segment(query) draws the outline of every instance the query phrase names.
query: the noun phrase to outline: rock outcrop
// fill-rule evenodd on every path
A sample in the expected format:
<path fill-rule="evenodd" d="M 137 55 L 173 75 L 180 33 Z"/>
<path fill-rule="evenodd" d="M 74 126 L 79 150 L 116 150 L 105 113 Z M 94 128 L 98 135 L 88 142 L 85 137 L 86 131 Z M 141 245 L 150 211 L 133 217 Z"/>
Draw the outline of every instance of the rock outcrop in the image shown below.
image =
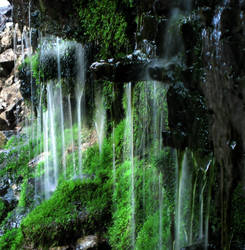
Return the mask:
<path fill-rule="evenodd" d="M 0 35 L 0 130 L 6 130 L 15 129 L 20 123 L 24 119 L 25 107 L 24 103 L 23 98 L 20 91 L 20 82 L 17 75 L 18 67 L 21 62 L 21 47 L 18 43 L 21 39 L 21 34 L 18 25 L 14 26 L 13 23 L 8 22 L 2 25 L 3 31 Z M 16 44 L 14 46 L 13 41 L 15 40 Z"/>

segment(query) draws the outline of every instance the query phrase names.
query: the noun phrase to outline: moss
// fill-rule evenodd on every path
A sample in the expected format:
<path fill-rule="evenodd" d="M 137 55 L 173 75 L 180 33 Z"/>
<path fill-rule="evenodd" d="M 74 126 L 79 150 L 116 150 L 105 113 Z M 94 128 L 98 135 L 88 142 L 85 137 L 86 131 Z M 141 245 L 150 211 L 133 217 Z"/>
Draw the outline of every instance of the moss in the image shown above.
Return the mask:
<path fill-rule="evenodd" d="M 142 227 L 138 235 L 136 243 L 136 249 L 138 250 L 159 249 L 159 245 L 160 239 L 159 230 L 160 226 L 159 224 L 160 220 L 159 216 L 159 212 L 156 212 L 156 213 L 148 217 Z M 167 206 L 163 209 L 162 226 L 163 230 L 162 235 L 162 240 L 163 244 L 161 245 L 162 249 L 171 249 L 171 245 L 169 244 L 170 232 L 170 218 L 168 214 L 168 211 Z"/>
<path fill-rule="evenodd" d="M 0 250 L 20 250 L 24 248 L 22 248 L 23 240 L 23 236 L 20 230 L 18 229 L 12 229 L 8 231 L 4 234 L 4 235 L 0 237 Z"/>
<path fill-rule="evenodd" d="M 28 166 L 29 161 L 34 158 L 35 154 L 35 147 L 38 147 L 38 144 L 30 142 L 26 144 L 26 138 L 22 138 L 12 137 L 12 138 L 7 144 L 5 149 L 11 149 L 8 154 L 6 158 L 4 160 L 5 168 L 3 168 L 0 172 L 0 176 L 4 176 L 6 174 L 12 178 L 18 180 L 18 178 L 28 177 L 32 177 L 33 171 L 33 169 Z"/>
<path fill-rule="evenodd" d="M 125 16 L 126 15 L 119 6 L 121 5 L 117 1 L 111 0 L 94 1 L 90 0 L 91 1 L 77 1 L 75 9 L 76 8 L 79 14 L 81 24 L 84 31 L 85 39 L 90 42 L 94 42 L 99 45 L 100 49 L 99 55 L 103 58 L 107 58 L 111 56 L 120 56 L 125 52 L 129 46 L 129 39 L 127 35 L 127 22 Z M 124 1 L 120 3 L 125 6 L 124 7 L 128 8 L 131 1 Z"/>
<path fill-rule="evenodd" d="M 60 245 L 72 242 L 84 234 L 94 233 L 102 226 L 105 219 L 103 212 L 105 208 L 99 201 L 102 201 L 96 191 L 99 187 L 96 183 L 89 180 L 83 182 L 80 179 L 68 181 L 60 185 L 49 200 L 45 201 L 39 206 L 34 209 L 21 223 L 21 229 L 27 243 L 34 243 L 35 246 L 43 246 L 47 247 Z"/>
<path fill-rule="evenodd" d="M 28 69 L 27 68 L 31 69 L 32 73 L 36 83 L 39 84 L 41 83 L 41 79 L 44 79 L 44 72 L 40 64 L 40 54 L 38 50 L 36 53 L 29 57 L 25 58 L 24 62 L 19 66 L 18 70 L 20 71 L 24 69 L 24 68 Z"/>

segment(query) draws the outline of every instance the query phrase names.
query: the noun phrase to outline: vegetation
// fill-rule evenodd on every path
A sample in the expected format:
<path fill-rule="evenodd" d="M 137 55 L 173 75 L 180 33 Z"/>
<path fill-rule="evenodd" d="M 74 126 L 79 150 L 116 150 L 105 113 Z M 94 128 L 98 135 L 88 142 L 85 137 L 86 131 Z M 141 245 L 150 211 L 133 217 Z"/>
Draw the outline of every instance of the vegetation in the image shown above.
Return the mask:
<path fill-rule="evenodd" d="M 119 1 L 109 0 L 95 1 L 89 0 L 91 1 L 77 1 L 76 6 L 77 11 L 79 15 L 82 28 L 84 31 L 85 39 L 90 42 L 93 42 L 99 45 L 100 49 L 99 55 L 101 58 L 118 57 L 122 56 L 126 51 L 130 47 L 129 38 L 127 34 L 127 28 L 128 24 L 125 17 L 126 15 L 126 9 L 132 6 L 132 1 Z"/>

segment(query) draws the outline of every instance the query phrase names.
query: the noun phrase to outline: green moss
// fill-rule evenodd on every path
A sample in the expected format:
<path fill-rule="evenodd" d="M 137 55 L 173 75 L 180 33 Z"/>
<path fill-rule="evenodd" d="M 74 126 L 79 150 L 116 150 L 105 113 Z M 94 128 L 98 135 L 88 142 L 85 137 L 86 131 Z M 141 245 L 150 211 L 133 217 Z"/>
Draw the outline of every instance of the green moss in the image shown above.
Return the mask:
<path fill-rule="evenodd" d="M 20 71 L 25 68 L 30 68 L 31 70 L 36 83 L 39 84 L 41 83 L 41 79 L 44 79 L 44 73 L 42 68 L 40 64 L 40 54 L 38 50 L 36 53 L 29 57 L 25 58 L 24 62 L 19 66 L 18 70 Z"/>
<path fill-rule="evenodd" d="M 93 1 L 91 0 L 87 2 L 83 1 L 78 1 L 76 8 L 79 14 L 82 27 L 85 36 L 88 41 L 97 43 L 100 47 L 100 53 L 99 53 L 102 58 L 107 58 L 114 55 L 119 56 L 124 52 L 126 52 L 126 50 L 129 45 L 129 40 L 126 33 L 127 25 L 128 25 L 125 19 L 123 12 L 119 9 L 117 1 L 111 0 Z M 124 4 L 129 5 L 128 2 L 132 1 L 124 1 Z"/>
<path fill-rule="evenodd" d="M 1 237 L 0 238 L 0 250 L 20 250 L 24 248 L 22 248 L 23 240 L 23 236 L 20 230 L 18 229 L 12 229 L 8 231 Z"/>
<path fill-rule="evenodd" d="M 159 245 L 160 239 L 159 230 L 160 226 L 159 224 L 160 220 L 159 216 L 159 212 L 156 212 L 156 213 L 148 217 L 142 227 L 138 235 L 136 245 L 136 249 L 139 250 L 143 250 L 154 249 L 156 250 L 160 248 Z M 163 209 L 162 226 L 163 230 L 162 235 L 162 249 L 171 249 L 171 245 L 168 244 L 170 237 L 170 218 L 168 212 L 167 206 Z"/>
<path fill-rule="evenodd" d="M 103 204 L 97 203 L 99 199 L 97 191 L 98 186 L 95 182 L 88 180 L 83 182 L 79 179 L 71 181 L 67 181 L 60 185 L 49 200 L 45 201 L 39 206 L 34 209 L 21 223 L 21 229 L 27 243 L 34 243 L 35 246 L 55 246 L 61 244 L 66 244 L 67 242 L 71 242 L 84 234 L 84 232 L 88 233 L 95 233 L 101 225 L 105 219 L 103 212 L 105 208 Z M 93 207 L 96 203 L 97 207 Z"/>
<path fill-rule="evenodd" d="M 33 169 L 28 166 L 29 161 L 34 158 L 35 154 L 35 147 L 38 146 L 31 143 L 24 143 L 24 137 L 22 142 L 22 139 L 18 140 L 19 139 L 15 137 L 9 141 L 6 147 L 6 149 L 11 149 L 9 148 L 13 147 L 10 151 L 7 156 L 4 160 L 5 168 L 3 168 L 0 172 L 0 176 L 7 174 L 13 178 L 18 179 L 18 177 L 32 177 L 33 171 Z M 19 143 L 18 142 L 20 143 L 18 147 L 14 146 Z"/>
<path fill-rule="evenodd" d="M 24 180 L 21 186 L 21 191 L 20 198 L 18 204 L 19 207 L 26 207 L 28 200 L 28 179 L 24 179 Z"/>

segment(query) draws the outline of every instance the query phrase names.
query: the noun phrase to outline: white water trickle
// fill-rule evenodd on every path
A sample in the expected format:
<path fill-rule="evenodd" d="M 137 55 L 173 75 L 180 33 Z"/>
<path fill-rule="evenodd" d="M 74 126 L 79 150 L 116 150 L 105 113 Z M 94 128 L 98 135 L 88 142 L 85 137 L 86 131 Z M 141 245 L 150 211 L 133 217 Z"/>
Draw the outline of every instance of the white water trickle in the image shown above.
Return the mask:
<path fill-rule="evenodd" d="M 206 180 L 204 180 L 204 183 L 202 188 L 201 191 L 199 198 L 200 204 L 200 210 L 199 225 L 200 225 L 199 232 L 199 239 L 203 239 L 204 236 L 203 231 L 203 223 L 204 225 L 203 220 L 204 204 L 203 195 L 204 197 L 204 192 L 206 185 Z"/>
<path fill-rule="evenodd" d="M 155 80 L 153 83 L 153 136 L 154 150 L 155 152 L 153 153 L 156 153 L 156 149 L 157 133 L 157 110 L 158 112 L 157 107 L 157 89 L 156 84 L 157 84 Z"/>
<path fill-rule="evenodd" d="M 104 136 L 104 127 L 106 119 L 106 114 L 103 99 L 103 95 L 102 97 L 100 93 L 99 92 L 96 96 L 95 103 L 96 108 L 95 119 L 95 126 L 98 138 L 99 148 L 100 153 L 102 153 L 102 147 Z"/>
<path fill-rule="evenodd" d="M 54 191 L 58 183 L 58 173 L 59 175 L 58 168 L 57 149 L 56 143 L 57 145 L 56 139 L 57 137 L 55 127 L 55 117 L 56 111 L 54 99 L 54 87 L 52 82 L 49 82 L 47 86 L 47 90 L 48 106 L 48 110 L 50 126 L 50 130 L 51 148 L 50 146 L 52 160 L 53 170 L 52 168 L 53 175 L 53 179 L 52 184 L 51 191 Z"/>
<path fill-rule="evenodd" d="M 22 64 L 24 61 L 25 56 L 24 49 L 25 49 L 24 46 L 24 36 L 25 38 L 24 31 L 25 33 L 24 28 L 21 35 L 21 54 Z"/>
<path fill-rule="evenodd" d="M 224 0 L 223 2 L 223 6 L 219 6 L 216 11 L 216 13 L 213 19 L 212 23 L 214 27 L 213 31 L 211 35 L 211 39 L 209 40 L 213 40 L 216 50 L 216 57 L 220 57 L 220 41 L 222 32 L 221 31 L 221 17 L 223 12 L 225 8 L 229 2 L 231 0 Z"/>
<path fill-rule="evenodd" d="M 36 148 L 36 155 L 39 155 L 40 157 L 41 152 L 44 152 L 43 149 L 41 141 L 40 142 L 39 139 L 41 140 L 42 130 L 42 102 L 43 90 L 43 86 L 40 87 L 40 91 L 39 104 L 37 110 L 37 118 L 36 135 L 36 144 L 40 146 Z M 38 168 L 35 168 L 35 177 L 36 175 L 35 182 L 35 199 L 37 199 L 39 195 L 40 190 L 39 189 L 38 184 L 39 186 L 39 178 L 37 178 L 38 174 Z M 36 204 L 37 204 L 38 200 L 35 200 Z"/>
<path fill-rule="evenodd" d="M 211 194 L 213 174 L 213 169 L 211 165 L 212 160 L 209 160 L 209 161 L 206 168 L 205 173 L 207 174 L 208 171 L 211 171 L 209 186 L 208 184 L 208 189 L 207 206 L 205 220 L 205 235 L 204 244 L 205 250 L 208 250 L 209 236 L 209 224 L 210 210 L 211 198 Z M 210 165 L 211 167 L 211 170 L 208 169 L 210 169 Z"/>
<path fill-rule="evenodd" d="M 30 72 L 31 72 L 30 76 L 31 94 L 31 128 L 32 126 L 31 133 L 31 139 L 34 140 L 34 107 L 34 103 L 33 96 L 34 98 L 33 87 L 33 83 L 32 66 L 32 60 L 30 60 Z M 31 1 L 29 1 L 28 9 L 28 13 L 29 31 L 28 48 L 28 57 L 31 58 L 32 54 L 32 36 L 31 19 Z"/>
<path fill-rule="evenodd" d="M 187 152 L 185 152 L 181 162 L 179 162 L 180 166 L 177 166 L 177 188 L 176 193 L 177 191 L 176 208 L 176 226 L 175 231 L 176 229 L 175 236 L 175 250 L 178 250 L 185 245 L 188 244 L 188 233 L 186 227 L 186 223 L 187 221 L 185 219 L 188 212 L 188 205 L 189 197 L 188 192 L 190 189 L 190 182 L 188 181 L 191 177 L 189 176 L 188 169 L 188 165 Z"/>
<path fill-rule="evenodd" d="M 76 49 L 77 65 L 76 63 L 77 68 L 76 85 L 76 95 L 77 111 L 78 131 L 78 167 L 79 167 L 78 171 L 80 176 L 82 176 L 82 142 L 81 138 L 82 126 L 82 99 L 84 91 L 85 83 L 85 66 L 84 49 L 81 44 L 77 44 Z"/>
<path fill-rule="evenodd" d="M 45 199 L 48 199 L 50 196 L 50 172 L 49 155 L 49 136 L 48 125 L 49 115 L 47 110 L 43 115 L 43 131 L 44 149 L 45 158 L 44 165 L 44 179 L 43 183 L 44 183 L 43 187 L 44 191 L 44 195 Z"/>
<path fill-rule="evenodd" d="M 135 169 L 134 168 L 134 154 L 133 135 L 133 126 L 132 107 L 132 100 L 131 102 L 132 96 L 132 92 L 131 94 L 132 89 L 131 82 L 127 84 L 127 120 L 129 128 L 129 158 L 131 165 L 131 210 L 132 208 L 131 217 L 132 215 L 131 222 L 131 241 L 132 249 L 135 249 L 135 194 L 134 173 Z"/>
<path fill-rule="evenodd" d="M 69 125 L 71 140 L 72 157 L 73 168 L 73 172 L 75 173 L 75 159 L 74 150 L 75 152 L 74 147 L 74 143 L 73 128 L 72 113 L 71 106 L 70 93 L 68 96 L 68 111 Z"/>
<path fill-rule="evenodd" d="M 61 80 L 61 69 L 60 50 L 60 41 L 58 37 L 57 38 L 56 42 L 57 46 L 57 65 L 58 79 L 59 97 L 59 102 L 60 110 L 59 108 L 60 114 L 60 126 L 62 145 L 62 163 L 64 174 L 65 177 L 66 175 L 66 168 L 65 149 L 65 139 L 64 124 L 64 120 L 63 101 L 62 87 Z"/>
<path fill-rule="evenodd" d="M 14 24 L 13 27 L 13 41 L 14 57 L 14 68 L 16 67 L 16 63 L 17 55 L 16 57 L 17 51 L 17 34 L 18 24 Z M 16 79 L 16 70 L 14 70 L 14 82 Z"/>
<path fill-rule="evenodd" d="M 160 172 L 159 177 L 159 250 L 163 250 L 163 197 L 162 180 L 162 176 Z"/>

